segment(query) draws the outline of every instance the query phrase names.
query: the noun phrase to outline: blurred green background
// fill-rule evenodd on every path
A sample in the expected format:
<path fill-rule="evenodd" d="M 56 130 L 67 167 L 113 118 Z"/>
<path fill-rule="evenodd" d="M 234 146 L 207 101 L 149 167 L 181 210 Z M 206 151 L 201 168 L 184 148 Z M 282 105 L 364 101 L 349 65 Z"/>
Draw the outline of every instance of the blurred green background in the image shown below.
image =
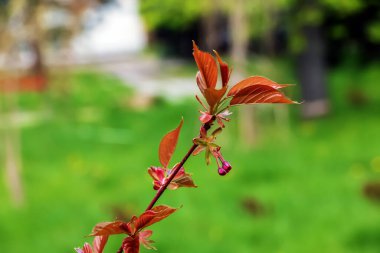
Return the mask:
<path fill-rule="evenodd" d="M 245 76 L 262 75 L 281 83 L 296 84 L 284 90 L 288 96 L 303 103 L 299 105 L 255 105 L 245 109 L 233 108 L 232 119 L 218 139 L 225 157 L 234 167 L 226 177 L 218 176 L 216 163 L 206 167 L 203 155 L 190 158 L 185 167 L 192 175 L 199 188 L 165 192 L 159 203 L 182 208 L 171 217 L 151 227 L 158 252 L 266 252 L 270 253 L 325 252 L 380 252 L 380 61 L 380 3 L 374 0 L 319 1 L 275 0 L 260 1 L 238 0 L 233 1 L 167 0 L 50 1 L 0 0 L 0 7 L 0 252 L 70 252 L 92 238 L 86 237 L 97 222 L 128 218 L 143 211 L 155 194 L 146 168 L 158 164 L 158 146 L 163 135 L 176 126 L 183 116 L 185 121 L 173 161 L 178 161 L 186 153 L 199 129 L 199 105 L 193 97 L 197 92 L 191 40 L 196 40 L 202 50 L 217 49 L 233 69 L 231 85 Z M 104 252 L 117 252 L 123 236 L 110 238 Z"/>

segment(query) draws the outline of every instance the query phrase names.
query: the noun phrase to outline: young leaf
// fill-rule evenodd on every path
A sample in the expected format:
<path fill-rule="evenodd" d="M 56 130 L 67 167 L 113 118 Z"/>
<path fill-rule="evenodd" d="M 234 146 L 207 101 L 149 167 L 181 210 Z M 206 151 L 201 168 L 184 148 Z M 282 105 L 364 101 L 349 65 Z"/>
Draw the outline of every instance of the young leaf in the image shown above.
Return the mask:
<path fill-rule="evenodd" d="M 231 75 L 232 70 L 229 70 L 228 64 L 222 60 L 217 51 L 213 50 L 216 56 L 220 67 L 220 71 L 222 79 L 222 87 L 227 86 L 228 82 L 230 78 L 230 73 Z"/>
<path fill-rule="evenodd" d="M 173 190 L 174 190 L 180 187 L 197 187 L 194 183 L 191 178 L 191 175 L 185 172 L 183 167 L 182 167 L 175 176 L 168 186 L 168 189 Z M 156 167 L 150 167 L 148 170 L 149 175 L 153 178 L 153 181 L 154 189 L 157 190 L 163 185 L 164 185 L 166 181 L 168 176 L 167 174 L 169 170 L 164 168 Z M 173 168 L 172 170 L 178 165 L 177 163 Z"/>
<path fill-rule="evenodd" d="M 224 122 L 223 124 L 223 120 L 228 122 L 229 121 L 231 120 L 228 118 L 227 117 L 232 114 L 232 113 L 227 110 L 224 111 L 216 115 L 216 120 L 219 126 L 223 128 L 225 127 Z"/>
<path fill-rule="evenodd" d="M 139 233 L 139 235 L 140 244 L 142 244 L 145 248 L 150 249 L 158 250 L 153 246 L 150 244 L 154 243 L 154 241 L 148 238 L 152 235 L 153 232 L 150 230 L 146 230 Z"/>
<path fill-rule="evenodd" d="M 233 96 L 239 92 L 241 90 L 250 86 L 259 85 L 266 85 L 271 87 L 275 89 L 278 89 L 283 88 L 288 86 L 290 85 L 281 85 L 271 80 L 264 77 L 258 76 L 252 76 L 245 79 L 243 80 L 238 83 L 231 88 L 227 96 Z"/>
<path fill-rule="evenodd" d="M 102 253 L 105 245 L 107 243 L 108 237 L 109 236 L 97 236 L 94 238 L 93 245 L 93 250 L 92 247 L 89 245 L 91 244 L 85 243 L 83 247 L 84 248 L 76 248 L 74 249 L 78 252 L 76 253 Z"/>
<path fill-rule="evenodd" d="M 145 211 L 140 217 L 138 217 L 135 223 L 136 228 L 138 231 L 164 219 L 177 210 L 176 208 L 172 208 L 168 206 L 161 205 L 155 207 L 150 210 Z"/>
<path fill-rule="evenodd" d="M 94 238 L 93 245 L 93 249 L 94 253 L 102 253 L 105 246 L 108 240 L 108 235 L 103 235 L 105 236 L 97 236 Z"/>
<path fill-rule="evenodd" d="M 115 221 L 113 222 L 106 222 L 98 223 L 93 229 L 91 234 L 89 235 L 94 236 L 107 236 L 115 234 L 123 234 L 121 233 L 131 234 L 131 232 L 128 226 L 127 227 L 127 223 L 120 221 Z"/>
<path fill-rule="evenodd" d="M 204 124 L 208 122 L 212 119 L 213 115 L 212 115 L 207 112 L 200 111 L 201 115 L 199 118 L 200 121 Z"/>
<path fill-rule="evenodd" d="M 171 182 L 168 187 L 169 189 L 174 190 L 180 187 L 186 187 L 195 188 L 197 187 L 194 183 L 190 174 L 186 173 L 184 167 L 182 167 Z M 174 169 L 178 164 L 177 164 L 172 168 Z"/>
<path fill-rule="evenodd" d="M 230 105 L 248 104 L 261 103 L 284 103 L 291 104 L 298 103 L 289 99 L 282 93 L 276 89 L 270 86 L 266 85 L 252 85 L 240 90 L 235 94 L 233 96 L 232 100 L 230 101 Z"/>
<path fill-rule="evenodd" d="M 195 156 L 199 154 L 201 152 L 206 149 L 206 145 L 202 146 L 204 145 L 200 145 L 194 150 L 193 155 Z M 193 142 L 197 144 L 196 141 L 197 143 L 197 140 L 193 140 L 195 141 Z"/>
<path fill-rule="evenodd" d="M 201 72 L 199 70 L 196 75 L 196 82 L 200 91 L 203 93 L 205 92 L 203 91 L 207 89 L 207 85 L 205 80 Z"/>
<path fill-rule="evenodd" d="M 171 158 L 175 150 L 179 135 L 183 123 L 183 119 L 181 119 L 181 121 L 178 127 L 170 132 L 164 136 L 159 146 L 159 157 L 160 161 L 163 166 L 163 167 L 167 168 Z"/>
<path fill-rule="evenodd" d="M 193 42 L 193 55 L 199 70 L 202 78 L 204 79 L 199 81 L 203 82 L 200 87 L 200 88 L 203 93 L 202 89 L 209 88 L 215 88 L 216 85 L 218 72 L 216 63 L 213 57 L 208 53 L 200 51 L 194 41 Z M 199 79 L 197 76 L 197 80 Z M 198 85 L 200 85 L 199 82 Z"/>
<path fill-rule="evenodd" d="M 218 90 L 217 89 L 209 88 L 204 91 L 204 97 L 206 98 L 207 102 L 212 110 L 216 104 L 220 101 L 226 92 L 227 90 L 227 86 L 225 86 Z"/>
<path fill-rule="evenodd" d="M 83 247 L 84 248 L 76 248 L 74 249 L 78 252 L 76 253 L 93 253 L 90 244 L 86 243 L 85 243 Z"/>
<path fill-rule="evenodd" d="M 174 179 L 168 187 L 169 189 L 174 190 L 180 187 L 197 188 L 197 187 L 194 183 L 190 175 L 186 173 L 186 174 L 177 179 Z"/>
<path fill-rule="evenodd" d="M 165 181 L 166 177 L 166 170 L 165 168 L 155 167 L 151 166 L 148 170 L 149 175 L 152 177 L 153 181 L 153 188 L 156 190 L 158 190 Z"/>
<path fill-rule="evenodd" d="M 125 253 L 139 253 L 140 245 L 139 238 L 139 234 L 136 235 L 132 237 L 128 237 L 123 240 L 123 244 L 122 244 L 124 252 Z"/>

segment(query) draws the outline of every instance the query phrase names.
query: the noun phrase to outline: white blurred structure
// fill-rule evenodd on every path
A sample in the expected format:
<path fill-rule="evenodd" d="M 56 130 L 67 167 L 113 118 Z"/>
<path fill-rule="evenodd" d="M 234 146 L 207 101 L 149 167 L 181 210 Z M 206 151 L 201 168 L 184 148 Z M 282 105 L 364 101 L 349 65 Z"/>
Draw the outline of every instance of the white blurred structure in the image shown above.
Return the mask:
<path fill-rule="evenodd" d="M 142 21 L 139 15 L 138 4 L 138 0 L 116 0 L 115 3 L 110 4 L 88 12 L 85 17 L 85 30 L 72 41 L 72 52 L 75 58 L 83 59 L 84 58 L 117 57 L 136 53 L 142 50 L 146 44 L 147 38 Z"/>

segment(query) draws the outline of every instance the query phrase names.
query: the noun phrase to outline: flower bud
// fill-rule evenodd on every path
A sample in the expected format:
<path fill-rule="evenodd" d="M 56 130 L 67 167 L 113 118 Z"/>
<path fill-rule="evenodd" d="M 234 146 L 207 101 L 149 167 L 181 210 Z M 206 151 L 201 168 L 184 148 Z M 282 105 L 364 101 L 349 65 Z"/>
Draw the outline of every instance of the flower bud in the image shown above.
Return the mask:
<path fill-rule="evenodd" d="M 218 174 L 221 176 L 223 176 L 227 174 L 228 172 L 227 171 L 222 168 L 224 167 L 219 167 L 218 170 Z"/>
<path fill-rule="evenodd" d="M 222 164 L 222 169 L 226 171 L 227 174 L 232 168 L 232 166 L 227 161 L 223 161 Z"/>
<path fill-rule="evenodd" d="M 155 180 L 153 187 L 154 190 L 158 190 L 161 186 L 160 182 L 156 181 Z"/>
<path fill-rule="evenodd" d="M 228 162 L 224 160 L 222 163 L 222 167 L 219 167 L 218 170 L 218 174 L 222 176 L 223 176 L 229 173 L 229 172 L 232 168 L 232 167 Z"/>

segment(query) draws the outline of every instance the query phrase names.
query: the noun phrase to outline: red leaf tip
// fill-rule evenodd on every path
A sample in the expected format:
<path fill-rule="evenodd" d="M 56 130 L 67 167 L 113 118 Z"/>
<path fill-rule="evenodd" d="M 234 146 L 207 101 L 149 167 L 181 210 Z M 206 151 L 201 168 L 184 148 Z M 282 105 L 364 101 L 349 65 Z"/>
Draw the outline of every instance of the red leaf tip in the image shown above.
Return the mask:
<path fill-rule="evenodd" d="M 192 39 L 193 48 L 194 52 L 196 50 L 198 50 L 198 46 L 197 46 L 195 41 L 193 40 Z"/>

